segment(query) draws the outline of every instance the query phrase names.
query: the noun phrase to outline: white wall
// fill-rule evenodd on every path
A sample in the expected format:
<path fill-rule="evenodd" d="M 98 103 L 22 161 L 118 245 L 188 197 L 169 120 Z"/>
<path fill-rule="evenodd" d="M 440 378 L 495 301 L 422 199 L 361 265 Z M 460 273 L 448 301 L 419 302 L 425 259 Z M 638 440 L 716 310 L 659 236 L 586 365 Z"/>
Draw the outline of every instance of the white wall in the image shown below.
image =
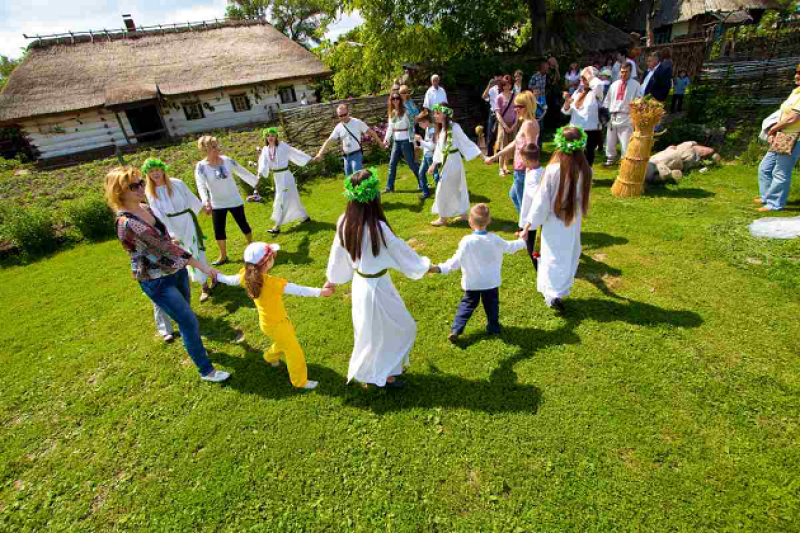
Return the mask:
<path fill-rule="evenodd" d="M 77 113 L 71 113 L 52 117 L 33 119 L 22 123 L 22 130 L 31 144 L 39 151 L 41 160 L 114 145 L 125 146 L 127 143 L 114 113 L 102 108 Z M 131 126 L 123 112 L 120 116 L 128 134 L 132 133 Z M 137 142 L 131 139 L 131 144 Z"/>
<path fill-rule="evenodd" d="M 197 133 L 213 129 L 240 126 L 267 121 L 271 118 L 277 118 L 277 109 L 288 109 L 299 106 L 302 95 L 305 94 L 309 104 L 316 102 L 313 89 L 308 83 L 294 83 L 297 102 L 289 104 L 281 104 L 277 88 L 286 86 L 267 86 L 259 85 L 239 87 L 208 92 L 166 97 L 166 104 L 162 104 L 162 112 L 170 134 L 174 136 L 180 136 Z M 182 104 L 197 101 L 214 109 L 203 108 L 204 118 L 195 120 L 187 120 Z M 230 96 L 245 93 L 250 101 L 251 107 L 249 111 L 234 112 Z"/>

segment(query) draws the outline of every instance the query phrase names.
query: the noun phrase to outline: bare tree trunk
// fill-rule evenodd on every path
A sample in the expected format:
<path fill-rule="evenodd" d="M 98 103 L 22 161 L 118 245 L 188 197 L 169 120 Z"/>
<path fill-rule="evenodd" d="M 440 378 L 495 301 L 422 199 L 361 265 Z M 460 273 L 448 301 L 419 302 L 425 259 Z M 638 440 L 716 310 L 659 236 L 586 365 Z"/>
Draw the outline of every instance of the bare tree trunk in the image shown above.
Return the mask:
<path fill-rule="evenodd" d="M 548 36 L 547 25 L 547 9 L 545 0 L 526 0 L 526 2 L 529 13 L 531 25 L 531 39 L 528 46 L 529 50 L 535 54 L 543 54 L 547 48 L 547 40 Z"/>

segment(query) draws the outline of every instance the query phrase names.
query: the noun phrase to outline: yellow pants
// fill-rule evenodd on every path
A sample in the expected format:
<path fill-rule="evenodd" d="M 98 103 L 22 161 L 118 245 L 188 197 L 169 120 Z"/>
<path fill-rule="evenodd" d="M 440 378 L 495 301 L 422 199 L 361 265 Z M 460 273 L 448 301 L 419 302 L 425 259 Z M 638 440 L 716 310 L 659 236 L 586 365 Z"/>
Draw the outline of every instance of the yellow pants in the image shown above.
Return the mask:
<path fill-rule="evenodd" d="M 261 324 L 261 331 L 272 339 L 273 343 L 270 349 L 264 353 L 265 362 L 272 363 L 278 362 L 282 357 L 285 361 L 290 375 L 290 381 L 294 387 L 303 387 L 308 381 L 306 364 L 303 351 L 296 337 L 295 331 L 290 321 L 287 319 L 279 323 L 270 325 Z"/>

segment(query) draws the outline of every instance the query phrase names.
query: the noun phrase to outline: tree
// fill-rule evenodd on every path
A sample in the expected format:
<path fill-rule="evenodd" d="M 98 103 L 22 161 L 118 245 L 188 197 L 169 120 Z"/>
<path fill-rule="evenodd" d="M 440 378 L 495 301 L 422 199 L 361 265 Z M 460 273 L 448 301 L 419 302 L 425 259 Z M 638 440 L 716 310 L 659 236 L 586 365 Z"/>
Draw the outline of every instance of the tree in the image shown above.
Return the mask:
<path fill-rule="evenodd" d="M 334 0 L 230 0 L 225 15 L 231 19 L 262 18 L 270 21 L 274 27 L 296 42 L 307 47 L 320 42 L 328 27 L 335 19 L 338 9 L 338 2 Z"/>
<path fill-rule="evenodd" d="M 11 59 L 8 57 L 0 54 L 0 91 L 5 86 L 7 82 L 9 77 L 13 71 L 21 62 L 22 58 L 16 59 Z"/>

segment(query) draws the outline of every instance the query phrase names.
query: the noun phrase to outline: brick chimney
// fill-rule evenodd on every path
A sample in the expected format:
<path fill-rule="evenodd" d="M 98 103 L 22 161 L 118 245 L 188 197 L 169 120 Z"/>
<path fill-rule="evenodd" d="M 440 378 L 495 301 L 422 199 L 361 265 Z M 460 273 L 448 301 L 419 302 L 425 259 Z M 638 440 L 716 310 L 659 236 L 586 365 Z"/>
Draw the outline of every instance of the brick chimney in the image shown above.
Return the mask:
<path fill-rule="evenodd" d="M 130 32 L 136 32 L 136 27 L 134 22 L 130 14 L 124 14 L 122 15 L 127 31 Z"/>

